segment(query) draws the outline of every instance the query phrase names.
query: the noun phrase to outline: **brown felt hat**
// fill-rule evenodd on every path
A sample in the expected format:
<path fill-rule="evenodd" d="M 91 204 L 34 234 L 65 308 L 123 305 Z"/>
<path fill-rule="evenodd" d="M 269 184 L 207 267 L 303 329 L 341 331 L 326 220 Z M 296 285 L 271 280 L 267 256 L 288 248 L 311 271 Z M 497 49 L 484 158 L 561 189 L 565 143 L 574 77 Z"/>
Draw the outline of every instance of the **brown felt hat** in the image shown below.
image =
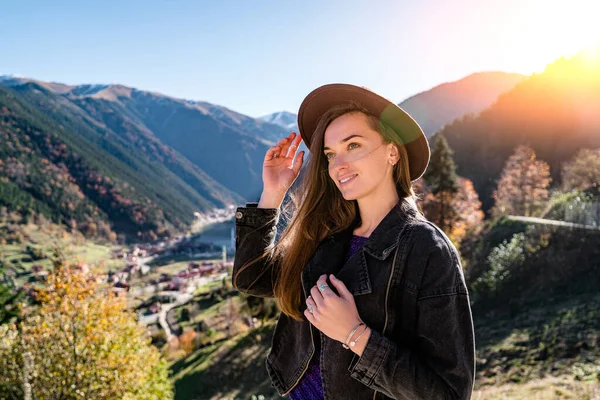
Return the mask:
<path fill-rule="evenodd" d="M 389 100 L 377 94 L 366 88 L 348 84 L 327 84 L 314 90 L 306 96 L 299 109 L 298 116 L 298 126 L 303 140 L 309 149 L 312 136 L 322 115 L 332 107 L 346 101 L 356 101 L 396 132 L 404 144 L 408 155 L 411 180 L 413 181 L 421 177 L 428 166 L 430 155 L 430 149 L 427 139 L 418 123 L 405 111 Z"/>

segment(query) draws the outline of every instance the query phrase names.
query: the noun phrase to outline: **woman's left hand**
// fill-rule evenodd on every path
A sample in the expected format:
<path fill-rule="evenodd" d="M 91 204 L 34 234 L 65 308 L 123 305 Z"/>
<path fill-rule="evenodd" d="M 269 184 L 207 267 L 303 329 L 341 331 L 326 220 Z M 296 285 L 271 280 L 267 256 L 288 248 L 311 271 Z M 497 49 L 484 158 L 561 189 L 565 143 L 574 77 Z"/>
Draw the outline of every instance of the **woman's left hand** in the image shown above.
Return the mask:
<path fill-rule="evenodd" d="M 306 300 L 308 308 L 303 312 L 307 319 L 318 329 L 332 339 L 345 343 L 349 334 L 362 320 L 358 313 L 353 296 L 349 291 L 343 282 L 339 280 L 332 274 L 330 278 L 331 283 L 339 293 L 339 297 L 331 288 L 326 288 L 321 292 L 317 287 L 322 284 L 327 284 L 327 275 L 322 275 L 311 289 L 311 294 Z M 308 312 L 312 305 L 312 313 Z"/>

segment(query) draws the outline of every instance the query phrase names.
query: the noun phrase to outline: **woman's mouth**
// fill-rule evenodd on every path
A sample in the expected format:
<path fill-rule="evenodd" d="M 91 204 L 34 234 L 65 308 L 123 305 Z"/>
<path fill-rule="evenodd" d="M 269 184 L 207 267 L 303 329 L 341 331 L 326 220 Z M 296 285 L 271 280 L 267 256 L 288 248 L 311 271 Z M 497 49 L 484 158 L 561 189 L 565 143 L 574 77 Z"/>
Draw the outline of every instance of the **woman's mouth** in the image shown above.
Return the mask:
<path fill-rule="evenodd" d="M 343 179 L 339 180 L 340 185 L 344 185 L 349 183 L 349 182 L 353 181 L 357 174 L 353 175 L 352 175 Z"/>

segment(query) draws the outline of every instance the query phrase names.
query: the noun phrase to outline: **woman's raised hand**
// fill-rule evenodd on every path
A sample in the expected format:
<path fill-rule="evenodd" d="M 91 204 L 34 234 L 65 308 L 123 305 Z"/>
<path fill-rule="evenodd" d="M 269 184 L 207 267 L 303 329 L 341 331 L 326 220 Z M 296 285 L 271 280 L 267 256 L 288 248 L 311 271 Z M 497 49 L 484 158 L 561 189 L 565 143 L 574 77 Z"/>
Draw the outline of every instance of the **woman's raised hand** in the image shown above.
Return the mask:
<path fill-rule="evenodd" d="M 282 199 L 297 177 L 304 160 L 304 151 L 301 151 L 296 158 L 297 149 L 302 141 L 302 137 L 293 131 L 289 136 L 281 140 L 267 151 L 264 159 L 263 168 L 263 195 L 269 194 L 269 197 L 280 197 Z"/>

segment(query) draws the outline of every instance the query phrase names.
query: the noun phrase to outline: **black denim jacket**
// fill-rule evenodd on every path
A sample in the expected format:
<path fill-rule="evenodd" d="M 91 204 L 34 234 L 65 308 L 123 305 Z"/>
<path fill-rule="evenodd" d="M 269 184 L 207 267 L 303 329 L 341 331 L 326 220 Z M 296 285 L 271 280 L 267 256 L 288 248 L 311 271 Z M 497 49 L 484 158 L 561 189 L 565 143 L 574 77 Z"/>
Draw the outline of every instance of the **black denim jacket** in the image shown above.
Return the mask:
<path fill-rule="evenodd" d="M 415 217 L 415 211 L 401 201 L 386 215 L 361 248 L 344 264 L 344 256 L 355 225 L 322 241 L 302 273 L 301 280 L 305 299 L 321 274 L 333 274 L 345 284 L 353 295 L 360 317 L 373 330 L 360 357 L 320 332 L 306 320 L 297 321 L 281 313 L 272 340 L 272 346 L 265 362 L 273 385 L 281 396 L 287 395 L 302 377 L 315 350 L 315 339 L 321 343 L 320 363 L 325 399 L 470 399 L 473 389 L 475 373 L 475 352 L 474 331 L 468 294 L 460 261 L 456 249 L 443 232 L 430 222 Z M 257 203 L 249 203 L 236 211 L 236 253 L 232 277 L 234 287 L 243 292 L 259 297 L 273 297 L 273 282 L 278 265 L 270 261 L 255 264 L 241 271 L 242 266 L 274 244 L 280 210 L 256 208 Z"/>

